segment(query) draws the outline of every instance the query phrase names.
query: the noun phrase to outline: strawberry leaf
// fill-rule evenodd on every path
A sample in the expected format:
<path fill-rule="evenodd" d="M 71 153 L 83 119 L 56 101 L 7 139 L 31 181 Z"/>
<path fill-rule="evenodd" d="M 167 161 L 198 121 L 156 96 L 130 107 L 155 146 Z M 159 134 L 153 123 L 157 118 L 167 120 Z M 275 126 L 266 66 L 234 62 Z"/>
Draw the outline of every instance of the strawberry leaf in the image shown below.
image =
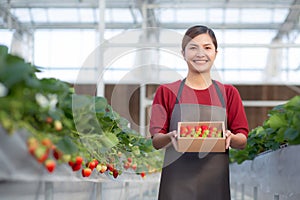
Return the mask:
<path fill-rule="evenodd" d="M 78 148 L 77 148 L 76 144 L 74 144 L 70 138 L 66 136 L 59 140 L 59 141 L 56 145 L 56 147 L 66 154 L 73 154 L 78 152 Z"/>

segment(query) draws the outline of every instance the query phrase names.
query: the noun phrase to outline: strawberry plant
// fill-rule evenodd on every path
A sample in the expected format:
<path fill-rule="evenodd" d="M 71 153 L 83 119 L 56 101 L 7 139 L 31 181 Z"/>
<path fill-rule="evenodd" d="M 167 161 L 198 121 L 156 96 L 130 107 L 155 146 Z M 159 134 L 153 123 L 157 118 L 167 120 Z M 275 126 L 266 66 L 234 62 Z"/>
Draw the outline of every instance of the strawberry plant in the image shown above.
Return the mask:
<path fill-rule="evenodd" d="M 247 142 L 246 148 L 242 150 L 238 150 L 230 149 L 230 158 L 231 162 L 241 163 L 246 160 L 252 160 L 258 155 L 263 152 L 270 151 L 278 149 L 282 146 L 289 145 L 296 145 L 300 144 L 300 126 L 299 122 L 300 116 L 300 96 L 296 96 L 291 99 L 285 104 L 274 107 L 268 114 L 268 118 L 264 122 L 262 126 L 259 126 L 250 131 Z"/>
<path fill-rule="evenodd" d="M 76 95 L 72 86 L 68 83 L 52 78 L 46 78 L 40 79 L 35 75 L 42 69 L 25 62 L 22 58 L 8 53 L 8 48 L 0 45 L 0 125 L 5 129 L 8 134 L 13 134 L 21 129 L 25 129 L 30 134 L 27 141 L 28 152 L 40 163 L 46 166 L 46 162 L 53 157 L 56 164 L 68 164 L 73 171 L 83 170 L 88 172 L 87 167 L 92 171 L 96 169 L 99 173 L 103 173 L 108 170 L 108 165 L 114 166 L 110 171 L 112 176 L 117 177 L 122 174 L 122 171 L 133 169 L 129 167 L 124 168 L 124 163 L 130 157 L 134 163 L 135 169 L 134 173 L 138 174 L 141 171 L 155 172 L 161 169 L 162 163 L 162 152 L 154 150 L 151 140 L 143 137 L 138 133 L 128 127 L 128 121 L 113 110 L 104 97 L 98 97 L 86 95 Z M 93 162 L 97 159 L 97 163 Z M 49 170 L 53 170 L 49 166 Z"/>

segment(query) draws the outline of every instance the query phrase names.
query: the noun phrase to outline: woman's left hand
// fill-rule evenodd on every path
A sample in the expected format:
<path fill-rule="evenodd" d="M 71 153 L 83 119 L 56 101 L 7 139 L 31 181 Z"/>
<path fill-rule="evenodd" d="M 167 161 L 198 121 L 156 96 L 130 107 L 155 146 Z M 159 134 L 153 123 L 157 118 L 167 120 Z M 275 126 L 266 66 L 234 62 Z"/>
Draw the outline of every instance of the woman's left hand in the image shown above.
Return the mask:
<path fill-rule="evenodd" d="M 225 135 L 226 138 L 226 142 L 225 146 L 226 144 L 226 148 L 227 150 L 230 146 L 231 142 L 231 140 L 234 135 L 230 130 L 226 130 Z"/>

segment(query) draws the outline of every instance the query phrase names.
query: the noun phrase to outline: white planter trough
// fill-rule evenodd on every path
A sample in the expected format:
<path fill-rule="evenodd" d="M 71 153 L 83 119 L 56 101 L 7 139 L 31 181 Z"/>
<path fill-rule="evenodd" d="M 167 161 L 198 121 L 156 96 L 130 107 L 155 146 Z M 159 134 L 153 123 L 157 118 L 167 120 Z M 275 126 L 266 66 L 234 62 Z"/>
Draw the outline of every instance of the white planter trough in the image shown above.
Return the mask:
<path fill-rule="evenodd" d="M 299 200 L 300 198 L 300 145 L 291 145 L 280 149 L 259 155 L 253 161 L 246 161 L 239 165 L 235 163 L 230 165 L 230 172 L 232 200 L 278 200 Z"/>

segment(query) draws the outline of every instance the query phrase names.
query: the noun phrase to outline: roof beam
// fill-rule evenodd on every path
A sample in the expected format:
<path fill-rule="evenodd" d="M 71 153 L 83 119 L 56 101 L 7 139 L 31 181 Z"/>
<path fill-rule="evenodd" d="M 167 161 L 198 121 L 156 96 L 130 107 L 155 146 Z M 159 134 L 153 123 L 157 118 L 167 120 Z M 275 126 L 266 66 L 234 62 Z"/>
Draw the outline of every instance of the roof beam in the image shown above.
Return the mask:
<path fill-rule="evenodd" d="M 281 25 L 279 28 L 278 32 L 274 38 L 273 40 L 279 40 L 285 35 L 289 34 L 293 29 L 297 28 L 297 24 L 299 29 L 299 24 L 300 10 L 300 0 L 294 0 L 293 5 L 292 3 L 291 8 L 285 20 Z M 299 7 L 298 9 L 293 9 L 293 7 Z"/>
<path fill-rule="evenodd" d="M 21 26 L 26 26 L 35 29 L 97 29 L 98 25 L 98 22 L 91 23 L 87 23 L 61 22 L 63 23 L 57 22 L 43 22 L 45 23 L 36 22 L 33 24 L 24 22 Z M 267 30 L 265 29 L 273 30 L 277 30 L 281 25 L 280 23 L 260 24 L 262 23 L 255 24 L 257 23 L 242 23 L 244 24 L 236 23 L 225 24 L 221 23 L 209 23 L 209 26 L 215 29 L 243 29 L 247 30 L 254 29 Z M 126 23 L 116 22 L 106 22 L 106 29 L 134 29 L 142 27 L 142 23 L 134 23 L 130 22 Z M 182 23 L 178 22 L 170 23 L 164 23 L 160 22 L 160 27 L 166 29 L 185 29 L 194 23 Z M 9 27 L 0 24 L 0 29 L 6 29 Z M 300 25 L 298 25 L 294 28 L 300 28 Z"/>
<path fill-rule="evenodd" d="M 272 9 L 277 8 L 284 8 L 288 9 L 292 6 L 286 1 L 278 1 L 270 3 L 269 1 L 241 1 L 235 2 L 231 1 L 209 2 L 203 1 L 201 2 L 197 0 L 193 0 L 191 1 L 181 1 L 177 3 L 176 1 L 162 1 L 159 3 L 152 3 L 149 0 L 148 8 L 178 8 L 176 9 L 185 8 L 225 8 L 223 7 L 230 8 L 268 8 Z M 98 8 L 98 0 L 86 0 L 82 1 L 66 0 L 63 1 L 59 0 L 47 0 L 49 1 L 44 0 L 42 1 L 38 0 L 34 1 L 32 0 L 28 1 L 21 0 L 17 1 L 11 1 L 9 5 L 13 8 L 72 8 L 76 7 L 77 8 Z M 110 0 L 106 2 L 106 8 L 129 8 L 130 6 L 135 7 L 136 1 L 139 2 L 140 0 L 133 1 L 115 0 Z M 299 9 L 299 5 L 294 5 L 293 8 L 295 9 Z M 1 6 L 5 6 L 5 3 L 1 3 Z"/>

